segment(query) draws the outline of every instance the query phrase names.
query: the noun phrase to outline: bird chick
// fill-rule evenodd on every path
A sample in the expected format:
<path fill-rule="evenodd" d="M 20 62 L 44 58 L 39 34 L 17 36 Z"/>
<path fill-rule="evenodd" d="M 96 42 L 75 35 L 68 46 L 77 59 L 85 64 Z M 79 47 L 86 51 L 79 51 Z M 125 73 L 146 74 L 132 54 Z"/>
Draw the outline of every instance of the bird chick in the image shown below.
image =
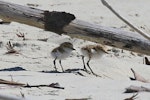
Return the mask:
<path fill-rule="evenodd" d="M 98 44 L 100 45 L 87 45 L 81 48 L 82 55 L 82 59 L 84 67 L 84 70 L 87 71 L 88 71 L 85 64 L 84 58 L 87 57 L 88 59 L 87 63 L 86 63 L 88 67 L 94 76 L 95 75 L 96 75 L 91 68 L 89 64 L 89 61 L 90 63 L 91 59 L 98 58 L 102 57 L 104 54 L 108 54 L 107 50 L 108 50 L 104 45 Z"/>
<path fill-rule="evenodd" d="M 58 58 L 59 62 L 59 63 L 63 72 L 64 72 L 63 65 L 62 67 L 61 60 L 66 58 L 70 55 L 73 50 L 76 50 L 73 48 L 73 44 L 72 44 L 69 42 L 65 42 L 61 44 L 59 44 L 61 45 L 55 48 L 51 51 L 51 54 L 54 59 L 53 63 L 54 65 L 55 70 L 57 71 L 56 65 L 56 61 Z"/>

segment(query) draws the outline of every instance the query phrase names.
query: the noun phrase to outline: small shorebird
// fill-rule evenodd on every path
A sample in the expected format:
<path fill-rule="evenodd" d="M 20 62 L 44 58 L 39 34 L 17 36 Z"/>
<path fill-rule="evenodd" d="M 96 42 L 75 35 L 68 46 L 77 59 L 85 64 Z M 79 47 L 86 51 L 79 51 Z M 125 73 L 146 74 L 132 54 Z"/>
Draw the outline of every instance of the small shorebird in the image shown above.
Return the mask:
<path fill-rule="evenodd" d="M 61 44 L 60 45 L 60 46 L 53 49 L 51 52 L 52 57 L 54 57 L 54 62 L 53 60 L 55 70 L 57 71 L 56 64 L 56 60 L 59 59 L 59 63 L 63 72 L 64 72 L 64 70 L 61 63 L 61 60 L 67 58 L 73 50 L 76 50 L 72 47 L 74 46 L 69 42 L 65 42 Z"/>
<path fill-rule="evenodd" d="M 102 55 L 106 54 L 107 52 L 108 54 L 107 49 L 104 45 L 98 44 L 100 45 L 88 45 L 81 48 L 81 51 L 83 55 L 82 54 L 82 59 L 84 67 L 84 70 L 87 71 L 88 71 L 85 64 L 84 57 L 87 57 L 88 59 L 87 63 L 86 63 L 88 67 L 92 73 L 92 74 L 97 76 L 93 71 L 90 66 L 89 63 L 91 59 L 96 58 L 102 57 Z"/>

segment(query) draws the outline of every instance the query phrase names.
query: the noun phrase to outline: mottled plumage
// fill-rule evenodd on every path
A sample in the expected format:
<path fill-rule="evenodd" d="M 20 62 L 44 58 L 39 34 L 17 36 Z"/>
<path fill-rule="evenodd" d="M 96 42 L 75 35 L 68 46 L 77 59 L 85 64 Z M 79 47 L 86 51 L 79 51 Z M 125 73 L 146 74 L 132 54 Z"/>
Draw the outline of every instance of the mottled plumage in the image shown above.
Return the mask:
<path fill-rule="evenodd" d="M 104 45 L 98 44 L 100 45 L 87 45 L 81 48 L 82 56 L 82 58 L 84 66 L 84 70 L 88 71 L 87 70 L 85 64 L 84 57 L 87 57 L 88 58 L 87 65 L 92 73 L 95 75 L 95 73 L 94 73 L 89 65 L 90 60 L 96 58 L 102 57 L 102 55 L 106 54 L 107 52 L 108 54 L 107 49 Z"/>
<path fill-rule="evenodd" d="M 61 63 L 61 60 L 67 58 L 73 50 L 76 50 L 72 47 L 74 46 L 69 42 L 65 42 L 61 44 L 59 45 L 61 46 L 54 48 L 51 52 L 51 54 L 54 59 L 54 62 L 53 60 L 55 70 L 57 71 L 56 64 L 56 60 L 59 59 L 59 62 L 62 69 L 62 71 L 64 71 Z"/>

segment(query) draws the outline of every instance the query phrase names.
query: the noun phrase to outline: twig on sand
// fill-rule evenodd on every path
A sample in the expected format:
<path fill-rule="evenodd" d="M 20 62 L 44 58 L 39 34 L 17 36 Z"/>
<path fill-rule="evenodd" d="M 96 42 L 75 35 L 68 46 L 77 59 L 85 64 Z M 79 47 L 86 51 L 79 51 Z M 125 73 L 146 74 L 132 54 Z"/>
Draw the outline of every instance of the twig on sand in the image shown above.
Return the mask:
<path fill-rule="evenodd" d="M 12 81 L 11 81 L 0 79 L 0 84 L 15 85 L 16 86 L 24 86 L 25 84 Z"/>
<path fill-rule="evenodd" d="M 6 45 L 7 51 L 5 54 L 18 54 L 20 53 L 16 50 L 14 48 L 13 44 L 11 44 L 10 40 L 9 43 L 8 41 Z"/>
<path fill-rule="evenodd" d="M 120 19 L 128 25 L 137 32 L 147 39 L 150 40 L 150 37 L 148 33 L 144 33 L 143 31 L 139 29 L 128 21 L 116 12 L 108 3 L 109 2 L 104 1 L 106 0 L 101 0 L 102 4 L 105 6 L 110 10 Z"/>
<path fill-rule="evenodd" d="M 12 81 L 11 81 L 0 79 L 0 84 L 5 84 L 9 85 L 18 86 L 26 88 L 38 87 L 36 88 L 43 87 L 48 87 L 60 89 L 64 89 L 64 87 L 60 87 L 59 83 L 52 83 L 48 85 L 32 85 L 21 83 L 16 82 Z"/>
<path fill-rule="evenodd" d="M 38 41 L 42 41 L 47 42 L 49 38 L 45 38 L 41 39 L 37 39 Z"/>
<path fill-rule="evenodd" d="M 139 94 L 137 93 L 132 96 L 128 98 L 124 99 L 125 100 L 134 100 L 138 98 L 137 95 Z"/>
<path fill-rule="evenodd" d="M 36 88 L 43 87 L 48 87 L 60 89 L 64 89 L 64 87 L 60 87 L 59 84 L 60 83 L 52 83 L 49 85 L 30 85 L 28 84 L 22 87 L 27 88 L 38 87 Z"/>
<path fill-rule="evenodd" d="M 18 33 L 20 34 L 16 34 L 17 36 L 18 37 L 23 39 L 23 41 L 27 40 L 31 40 L 32 39 L 25 38 L 25 34 L 20 32 Z M 48 38 L 44 38 L 40 39 L 37 39 L 35 40 L 47 42 Z"/>
<path fill-rule="evenodd" d="M 135 80 L 140 81 L 146 83 L 150 83 L 150 81 L 146 79 L 137 73 L 131 68 L 132 73 L 133 71 L 134 77 L 135 78 L 130 77 L 131 80 Z"/>
<path fill-rule="evenodd" d="M 29 57 L 25 55 L 14 49 L 14 45 L 9 41 L 9 43 L 8 41 L 6 45 L 7 51 L 5 54 L 19 54 L 23 56 L 23 57 L 35 59 L 42 58 L 48 58 L 44 56 L 42 57 Z"/>
<path fill-rule="evenodd" d="M 131 86 L 125 89 L 127 90 L 123 93 L 129 93 L 142 92 L 150 92 L 150 88 L 145 87 L 141 86 L 135 86 L 131 85 Z"/>
<path fill-rule="evenodd" d="M 19 32 L 19 34 L 16 34 L 18 37 L 24 39 L 22 40 L 26 40 L 24 33 Z"/>
<path fill-rule="evenodd" d="M 64 99 L 67 100 L 90 100 L 92 98 L 80 98 L 78 99 Z"/>

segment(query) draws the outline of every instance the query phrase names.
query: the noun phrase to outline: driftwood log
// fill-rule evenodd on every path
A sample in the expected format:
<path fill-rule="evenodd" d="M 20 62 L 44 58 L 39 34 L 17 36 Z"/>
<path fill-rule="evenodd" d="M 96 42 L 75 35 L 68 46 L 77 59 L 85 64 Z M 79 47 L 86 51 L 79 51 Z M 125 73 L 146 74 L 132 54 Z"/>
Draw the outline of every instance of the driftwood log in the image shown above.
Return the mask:
<path fill-rule="evenodd" d="M 127 88 L 126 89 L 124 93 L 129 93 L 142 92 L 150 92 L 150 88 L 145 87 L 141 86 L 134 86 L 132 85 Z"/>
<path fill-rule="evenodd" d="M 137 33 L 133 32 L 128 32 L 120 30 L 121 29 L 110 28 L 98 25 L 93 24 L 80 20 L 76 19 L 74 15 L 69 13 L 63 12 L 59 12 L 53 11 L 51 12 L 38 9 L 24 6 L 19 5 L 2 1 L 0 0 L 0 19 L 2 19 L 4 21 L 9 22 L 13 21 L 29 25 L 44 29 L 48 31 L 54 32 L 58 34 L 65 34 L 75 38 L 78 38 L 103 44 L 123 49 L 132 51 L 143 54 L 150 55 L 150 41 L 144 38 L 144 37 Z"/>

